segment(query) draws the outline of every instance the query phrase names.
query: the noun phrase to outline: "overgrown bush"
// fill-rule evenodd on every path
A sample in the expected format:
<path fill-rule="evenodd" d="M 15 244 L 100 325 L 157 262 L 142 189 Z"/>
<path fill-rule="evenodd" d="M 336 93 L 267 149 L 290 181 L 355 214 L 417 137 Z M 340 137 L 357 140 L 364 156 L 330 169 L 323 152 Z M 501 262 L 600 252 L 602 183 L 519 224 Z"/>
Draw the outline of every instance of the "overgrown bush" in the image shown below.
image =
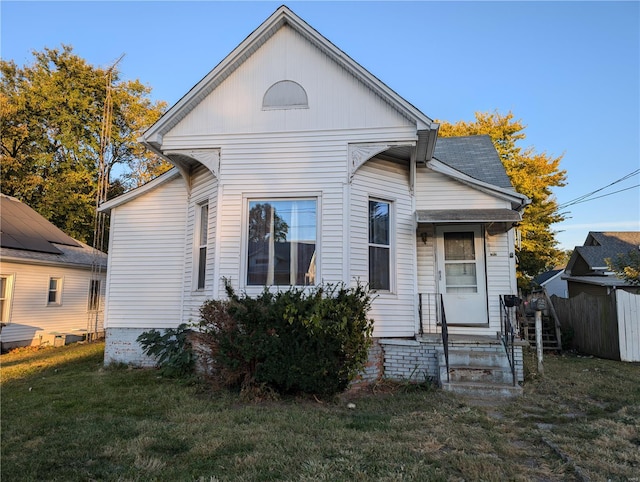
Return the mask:
<path fill-rule="evenodd" d="M 349 289 L 344 285 L 327 285 L 308 290 L 294 288 L 274 293 L 266 289 L 255 299 L 245 294 L 239 295 L 227 284 L 228 301 L 209 300 L 201 308 L 200 330 L 208 335 L 212 344 L 211 351 L 212 361 L 218 380 L 227 386 L 236 388 L 267 387 L 281 394 L 304 393 L 327 396 L 343 391 L 366 364 L 374 320 L 367 318 L 372 298 L 366 288 L 360 285 Z"/>
<path fill-rule="evenodd" d="M 151 330 L 143 333 L 136 338 L 142 347 L 145 354 L 156 359 L 157 365 L 160 369 L 162 374 L 167 376 L 174 377 L 189 375 L 193 373 L 195 360 L 192 348 L 188 338 L 190 331 L 187 325 L 183 323 L 176 328 L 166 329 L 163 334 L 156 330 Z"/>

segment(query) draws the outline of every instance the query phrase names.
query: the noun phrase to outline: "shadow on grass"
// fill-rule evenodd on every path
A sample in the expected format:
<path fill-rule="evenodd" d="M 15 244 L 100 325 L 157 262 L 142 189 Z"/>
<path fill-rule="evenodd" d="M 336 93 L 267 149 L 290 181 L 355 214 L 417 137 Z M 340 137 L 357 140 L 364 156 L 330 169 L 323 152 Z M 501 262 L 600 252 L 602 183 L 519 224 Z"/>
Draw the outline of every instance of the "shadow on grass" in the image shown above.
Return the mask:
<path fill-rule="evenodd" d="M 0 365 L 2 369 L 2 385 L 16 380 L 26 380 L 30 377 L 38 376 L 49 370 L 61 370 L 68 366 L 73 366 L 74 370 L 85 367 L 97 368 L 104 360 L 104 341 L 95 343 L 78 343 L 61 347 L 23 348 L 11 351 L 0 356 Z"/>

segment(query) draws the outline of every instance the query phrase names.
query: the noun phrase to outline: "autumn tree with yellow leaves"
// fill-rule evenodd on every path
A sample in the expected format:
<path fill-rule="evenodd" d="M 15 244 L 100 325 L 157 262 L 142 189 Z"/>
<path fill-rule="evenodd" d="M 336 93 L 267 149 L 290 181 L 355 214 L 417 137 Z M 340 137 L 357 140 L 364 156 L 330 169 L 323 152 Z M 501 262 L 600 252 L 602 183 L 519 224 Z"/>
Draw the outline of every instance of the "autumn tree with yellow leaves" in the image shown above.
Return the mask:
<path fill-rule="evenodd" d="M 488 113 L 476 112 L 474 122 L 459 121 L 453 124 L 441 120 L 439 135 L 443 137 L 478 135 L 486 135 L 490 136 L 515 190 L 531 199 L 531 204 L 525 208 L 523 219 L 518 228 L 521 234 L 521 244 L 517 251 L 518 262 L 517 269 L 519 287 L 529 289 L 533 277 L 553 267 L 561 260 L 563 253 L 558 249 L 554 231 L 551 226 L 564 220 L 565 216 L 558 209 L 558 205 L 551 188 L 565 186 L 566 171 L 559 168 L 562 156 L 552 157 L 545 153 L 536 152 L 533 147 L 523 148 L 518 143 L 526 138 L 524 131 L 526 127 L 521 120 L 516 120 L 511 112 L 504 115 L 495 111 Z"/>
<path fill-rule="evenodd" d="M 60 48 L 33 52 L 33 63 L 21 67 L 11 60 L 0 60 L 0 170 L 2 192 L 24 202 L 68 234 L 81 241 L 92 243 L 99 174 L 99 164 L 109 69 L 92 66 L 74 53 L 72 47 L 64 45 Z M 152 102 L 149 98 L 151 89 L 137 80 L 122 80 L 116 69 L 110 69 L 112 109 L 110 139 L 104 157 L 108 171 L 119 165 L 123 174 L 109 177 L 111 195 L 119 194 L 169 169 L 168 163 L 143 148 L 135 139 L 149 126 L 159 118 L 167 105 L 163 102 Z"/>

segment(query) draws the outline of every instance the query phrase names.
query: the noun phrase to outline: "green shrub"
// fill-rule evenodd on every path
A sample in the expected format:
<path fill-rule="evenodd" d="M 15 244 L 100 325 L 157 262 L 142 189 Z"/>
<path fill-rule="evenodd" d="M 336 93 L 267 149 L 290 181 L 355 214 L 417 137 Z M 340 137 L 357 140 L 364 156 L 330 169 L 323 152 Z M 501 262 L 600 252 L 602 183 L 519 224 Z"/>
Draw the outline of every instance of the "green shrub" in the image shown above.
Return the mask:
<path fill-rule="evenodd" d="M 268 387 L 281 394 L 306 393 L 327 396 L 343 391 L 365 365 L 371 341 L 373 321 L 367 317 L 371 302 L 369 292 L 361 284 L 351 289 L 341 285 L 327 285 L 307 290 L 295 288 L 274 293 L 266 289 L 255 298 L 238 294 L 227 284 L 228 301 L 211 300 L 202 305 L 200 328 L 212 341 L 211 353 L 218 380 L 230 387 L 245 388 L 253 386 Z"/>
<path fill-rule="evenodd" d="M 158 367 L 163 375 L 176 377 L 193 374 L 195 360 L 191 345 L 188 339 L 189 330 L 187 325 L 183 323 L 174 329 L 166 329 L 163 334 L 156 330 L 151 330 L 143 333 L 136 338 L 142 347 L 145 354 L 156 359 Z"/>

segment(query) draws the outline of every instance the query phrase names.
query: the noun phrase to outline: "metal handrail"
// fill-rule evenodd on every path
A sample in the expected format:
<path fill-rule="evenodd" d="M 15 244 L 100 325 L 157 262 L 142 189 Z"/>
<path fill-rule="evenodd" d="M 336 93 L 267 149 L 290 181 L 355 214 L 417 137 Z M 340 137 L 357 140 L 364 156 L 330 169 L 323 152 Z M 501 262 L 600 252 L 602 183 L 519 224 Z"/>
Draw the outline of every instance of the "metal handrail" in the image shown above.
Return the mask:
<path fill-rule="evenodd" d="M 515 363 L 515 332 L 508 308 L 505 302 L 505 297 L 501 295 L 500 297 L 501 313 L 501 337 L 507 356 L 511 370 L 512 376 L 513 386 L 516 386 L 517 382 Z M 510 306 L 517 306 L 517 297 L 508 296 Z"/>
<path fill-rule="evenodd" d="M 440 296 L 441 320 L 441 333 L 443 346 L 443 350 L 444 354 L 447 373 L 447 383 L 450 383 L 449 364 L 448 339 L 448 327 L 446 319 L 443 297 L 441 293 Z"/>

